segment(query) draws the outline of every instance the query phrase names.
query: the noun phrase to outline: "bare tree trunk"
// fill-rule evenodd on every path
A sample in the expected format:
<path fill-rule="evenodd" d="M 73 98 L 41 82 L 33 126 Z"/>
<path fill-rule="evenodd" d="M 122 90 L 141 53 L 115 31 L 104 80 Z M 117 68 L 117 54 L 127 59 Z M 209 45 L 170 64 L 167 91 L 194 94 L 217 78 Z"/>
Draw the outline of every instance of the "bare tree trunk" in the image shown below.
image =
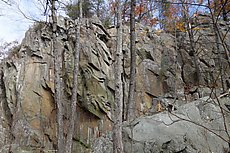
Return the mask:
<path fill-rule="evenodd" d="M 114 113 L 113 120 L 114 118 L 113 133 L 113 152 L 116 153 L 123 153 L 122 133 L 122 124 L 123 96 L 123 92 L 121 76 L 122 72 L 122 28 L 121 9 L 121 4 L 120 6 L 121 1 L 119 0 L 117 0 L 117 43 L 116 47 L 115 66 L 115 96 L 114 109 Z"/>
<path fill-rule="evenodd" d="M 99 19 L 100 16 L 100 5 L 101 1 L 99 0 L 97 0 L 96 9 L 96 14 Z"/>
<path fill-rule="evenodd" d="M 230 4 L 227 4 L 230 2 L 227 0 L 223 1 L 225 0 L 220 0 L 221 4 L 222 16 L 224 21 L 228 21 L 228 17 L 227 13 L 228 15 L 228 9 L 227 11 L 225 7 Z"/>
<path fill-rule="evenodd" d="M 126 15 L 126 11 L 128 3 L 128 0 L 125 0 L 123 4 L 122 15 L 122 20 L 125 20 Z"/>
<path fill-rule="evenodd" d="M 218 35 L 222 48 L 223 46 L 225 57 L 229 66 L 230 66 L 230 56 L 229 53 L 230 55 L 229 44 L 225 41 L 226 39 L 226 35 L 229 33 L 230 29 L 229 30 L 225 32 L 225 34 L 222 33 L 218 28 L 217 26 L 217 32 L 216 30 L 217 34 L 217 37 Z"/>
<path fill-rule="evenodd" d="M 131 5 L 130 22 L 130 52 L 131 56 L 130 71 L 130 77 L 129 88 L 128 101 L 127 120 L 130 121 L 134 119 L 135 119 L 135 102 L 134 95 L 135 91 L 136 73 L 136 49 L 135 42 L 136 38 L 135 33 L 135 16 L 134 11 L 135 13 L 136 0 L 131 0 Z"/>
<path fill-rule="evenodd" d="M 57 47 L 59 46 L 57 38 L 57 18 L 56 14 L 55 1 L 57 0 L 51 0 L 51 4 L 52 22 L 53 20 L 52 27 L 53 44 L 54 62 L 54 75 L 55 73 L 54 85 L 55 91 L 54 98 L 57 105 L 57 117 L 56 115 L 57 121 L 57 138 L 58 136 L 57 145 L 57 153 L 63 153 L 64 151 L 64 135 L 63 137 L 64 132 L 63 115 L 63 109 L 61 97 L 61 67 L 61 50 Z"/>
<path fill-rule="evenodd" d="M 218 23 L 212 23 L 214 24 L 213 27 L 214 33 L 215 35 L 216 47 L 218 55 L 218 60 L 219 66 L 220 76 L 221 76 L 220 78 L 222 86 L 223 90 L 222 88 L 223 94 L 227 89 L 225 82 L 225 78 L 224 67 L 222 61 L 224 59 L 222 55 L 222 53 L 220 47 L 220 42 L 217 32 L 218 28 L 217 30 L 217 26 L 216 24 Z"/>
<path fill-rule="evenodd" d="M 187 12 L 185 11 L 187 11 L 187 7 L 184 4 L 184 0 L 182 0 L 183 13 L 184 21 L 185 19 L 186 31 L 188 32 L 189 38 L 189 42 L 191 50 L 189 54 L 191 55 L 189 56 L 192 56 L 196 71 L 197 83 L 198 87 L 200 85 L 201 81 L 201 74 L 200 69 L 198 63 L 198 58 L 196 54 L 195 48 L 195 44 L 194 37 L 190 21 L 189 20 L 189 16 Z"/>
<path fill-rule="evenodd" d="M 168 9 L 166 5 L 167 4 L 167 0 L 159 0 L 157 5 L 158 7 L 159 18 L 161 22 L 160 23 L 160 28 L 166 30 L 167 26 L 166 23 L 167 25 L 166 20 L 167 20 L 165 15 Z"/>
<path fill-rule="evenodd" d="M 77 97 L 78 81 L 79 63 L 80 47 L 80 30 L 82 15 L 82 2 L 83 1 L 79 0 L 79 4 L 80 12 L 79 18 L 76 29 L 76 38 L 75 43 L 74 60 L 74 66 L 73 81 L 73 85 L 71 101 L 71 116 L 69 120 L 70 124 L 67 135 L 66 146 L 66 153 L 71 153 L 72 151 L 72 141 L 74 133 L 74 130 L 76 117 Z"/>
<path fill-rule="evenodd" d="M 213 29 L 215 37 L 215 41 L 218 57 L 219 68 L 220 74 L 220 79 L 222 86 L 223 89 L 222 90 L 224 93 L 227 89 L 227 87 L 225 81 L 225 76 L 223 62 L 222 60 L 225 59 L 223 55 L 222 54 L 221 47 L 220 49 L 220 44 L 221 44 L 219 35 L 220 31 L 218 29 L 218 21 L 217 23 L 218 17 L 215 17 L 215 15 L 212 11 L 210 6 L 209 9 L 211 16 L 213 27 Z M 210 0 L 208 0 L 209 7 L 210 5 L 211 7 L 210 3 Z M 217 8 L 218 6 L 216 5 L 213 7 Z"/>

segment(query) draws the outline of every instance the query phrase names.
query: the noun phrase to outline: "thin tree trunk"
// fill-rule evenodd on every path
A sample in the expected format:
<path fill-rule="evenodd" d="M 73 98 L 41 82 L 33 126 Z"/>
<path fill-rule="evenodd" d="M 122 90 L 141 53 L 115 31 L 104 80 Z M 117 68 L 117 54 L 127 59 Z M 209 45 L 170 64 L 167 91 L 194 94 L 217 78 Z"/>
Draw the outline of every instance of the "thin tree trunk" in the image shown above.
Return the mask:
<path fill-rule="evenodd" d="M 96 9 L 96 14 L 99 19 L 100 16 L 100 0 L 97 0 Z"/>
<path fill-rule="evenodd" d="M 115 61 L 116 59 L 115 66 L 115 96 L 114 109 L 114 113 L 113 120 L 114 118 L 113 133 L 113 152 L 116 153 L 123 153 L 122 133 L 122 124 L 123 96 L 123 92 L 121 76 L 122 72 L 122 29 L 121 10 L 121 4 L 120 6 L 121 1 L 119 0 L 117 0 L 117 39 L 116 52 Z"/>
<path fill-rule="evenodd" d="M 222 90 L 224 93 L 227 89 L 225 82 L 225 77 L 223 64 L 222 60 L 225 58 L 222 56 L 222 53 L 220 47 L 221 42 L 220 41 L 218 27 L 218 22 L 217 24 L 218 17 L 215 21 L 215 17 L 216 18 L 214 13 L 212 12 L 211 8 L 209 7 L 209 9 L 211 16 L 213 27 L 215 37 L 215 41 L 217 42 L 215 42 L 218 55 L 218 59 L 219 65 L 220 77 L 221 75 L 220 79 L 222 86 L 223 89 Z M 210 6 L 210 0 L 208 0 L 208 2 L 209 6 Z M 216 3 L 215 6 L 216 7 L 217 7 Z"/>
<path fill-rule="evenodd" d="M 122 16 L 122 20 L 125 20 L 126 16 L 126 12 L 128 3 L 128 0 L 125 0 L 123 4 Z"/>
<path fill-rule="evenodd" d="M 80 14 L 76 29 L 76 38 L 75 43 L 74 60 L 74 66 L 73 81 L 73 85 L 71 101 L 71 116 L 69 120 L 70 124 L 67 135 L 66 146 L 66 153 L 71 153 L 72 151 L 72 139 L 73 139 L 75 123 L 76 119 L 76 115 L 77 99 L 78 80 L 79 64 L 80 46 L 80 30 L 82 14 L 82 1 L 80 0 L 79 1 Z"/>
<path fill-rule="evenodd" d="M 187 31 L 189 36 L 189 40 L 190 48 L 191 48 L 190 55 L 192 56 L 196 71 L 197 83 L 198 87 L 200 85 L 201 81 L 201 74 L 200 69 L 198 63 L 198 58 L 195 51 L 195 44 L 193 32 L 191 26 L 191 24 L 189 20 L 189 16 L 186 11 L 187 11 L 186 6 L 184 4 L 184 0 L 182 0 L 183 14 L 186 26 L 186 31 Z"/>
<path fill-rule="evenodd" d="M 57 138 L 58 136 L 57 145 L 57 153 L 63 153 L 64 151 L 64 138 L 63 133 L 64 135 L 63 113 L 63 109 L 61 97 L 61 57 L 61 52 L 60 48 L 58 48 L 59 45 L 57 39 L 57 18 L 56 14 L 55 1 L 57 0 L 53 0 L 51 1 L 51 5 L 52 21 L 53 21 L 52 26 L 53 45 L 54 61 L 54 76 L 55 74 L 54 85 L 55 91 L 54 98 L 57 105 L 57 117 L 56 115 L 57 121 Z"/>
<path fill-rule="evenodd" d="M 226 8 L 224 8 L 228 5 L 229 1 L 228 0 L 222 1 L 224 0 L 220 0 L 221 2 L 222 16 L 224 21 L 228 21 L 228 16 L 227 13 L 228 15 Z"/>
<path fill-rule="evenodd" d="M 227 88 L 225 84 L 225 78 L 224 69 L 222 61 L 224 58 L 223 59 L 222 54 L 220 48 L 220 42 L 217 32 L 217 26 L 214 22 L 213 25 L 214 23 L 213 28 L 214 30 L 216 47 L 218 55 L 219 69 L 221 78 L 220 76 L 220 78 L 222 86 L 223 90 L 222 88 L 223 94 L 227 89 Z"/>
<path fill-rule="evenodd" d="M 229 45 L 228 44 L 225 40 L 226 40 L 226 35 L 229 33 L 230 29 L 226 32 L 225 32 L 224 36 L 223 34 L 218 28 L 217 26 L 217 31 L 216 31 L 220 41 L 222 48 L 223 46 L 225 56 L 224 59 L 225 57 L 227 61 L 229 66 L 230 66 L 230 58 L 229 53 L 230 53 L 229 49 Z"/>
<path fill-rule="evenodd" d="M 135 119 L 135 102 L 134 95 L 135 91 L 136 73 L 136 53 L 135 38 L 136 40 L 135 31 L 135 16 L 134 11 L 135 13 L 136 0 L 131 0 L 131 5 L 130 22 L 130 52 L 131 56 L 130 71 L 130 79 L 129 86 L 128 103 L 128 111 L 127 117 L 128 121 Z"/>
<path fill-rule="evenodd" d="M 160 28 L 166 30 L 166 16 L 165 15 L 168 8 L 166 7 L 167 1 L 168 0 L 161 0 L 157 3 L 160 3 L 158 4 L 159 10 L 159 17 L 161 21 L 160 24 Z"/>

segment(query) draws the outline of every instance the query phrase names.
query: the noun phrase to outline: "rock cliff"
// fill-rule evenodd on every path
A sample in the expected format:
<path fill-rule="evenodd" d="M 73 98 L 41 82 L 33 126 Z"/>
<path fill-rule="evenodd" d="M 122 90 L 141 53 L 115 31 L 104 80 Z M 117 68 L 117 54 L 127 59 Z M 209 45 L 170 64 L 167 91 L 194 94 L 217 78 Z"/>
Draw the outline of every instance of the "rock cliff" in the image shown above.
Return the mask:
<path fill-rule="evenodd" d="M 28 30 L 20 46 L 14 49 L 8 58 L 1 61 L 0 86 L 0 97 L 1 101 L 0 112 L 1 116 L 0 123 L 0 152 L 4 153 L 10 150 L 13 152 L 54 152 L 56 148 L 56 105 L 53 98 L 54 92 L 54 77 L 52 43 L 50 24 L 45 23 L 37 23 Z M 138 24 L 136 28 L 137 64 L 136 71 L 137 75 L 136 82 L 136 113 L 138 116 L 147 115 L 152 115 L 167 109 L 171 106 L 176 108 L 200 97 L 210 95 L 214 96 L 221 92 L 220 70 L 218 64 L 218 55 L 212 28 L 207 28 L 197 20 L 199 27 L 194 31 L 197 42 L 196 49 L 198 58 L 197 62 L 201 73 L 201 77 L 198 85 L 196 70 L 193 55 L 190 55 L 189 39 L 186 33 L 177 31 L 175 34 L 169 34 Z M 93 140 L 105 134 L 112 129 L 112 111 L 114 100 L 114 58 L 116 41 L 116 28 L 112 27 L 105 29 L 101 23 L 96 17 L 92 19 L 83 19 L 82 23 L 80 39 L 81 46 L 80 59 L 80 68 L 78 92 L 78 103 L 76 127 L 74 138 L 74 152 L 91 152 Z M 69 110 L 72 85 L 73 66 L 74 36 L 73 30 L 75 25 L 74 21 L 67 18 L 58 17 L 58 43 L 62 50 L 62 55 L 63 63 L 61 63 L 62 75 L 63 104 L 65 108 L 65 121 L 67 118 Z M 130 73 L 129 30 L 128 26 L 124 26 L 123 31 L 123 72 L 124 102 L 127 101 L 128 88 Z M 229 83 L 229 65 L 227 60 L 222 58 L 225 77 L 224 81 Z M 221 27 L 224 32 L 230 26 L 225 24 Z M 229 33 L 226 32 L 226 42 L 229 42 Z M 225 48 L 221 48 L 223 55 Z M 214 87 L 218 90 L 213 91 Z M 229 43 L 224 45 L 228 47 Z"/>
<path fill-rule="evenodd" d="M 206 153 L 228 153 L 228 133 L 225 128 L 223 123 L 229 123 L 229 112 L 225 113 L 225 119 L 223 119 L 220 108 L 217 101 L 213 100 L 208 97 L 203 97 L 203 98 L 193 102 L 186 104 L 182 106 L 177 110 L 173 112 L 165 112 L 159 113 L 155 115 L 142 117 L 138 118 L 132 122 L 127 124 L 126 122 L 124 125 L 124 132 L 123 136 L 125 153 L 194 153 L 199 153 L 197 152 Z M 93 153 L 105 153 L 112 152 L 112 142 L 110 136 L 104 136 L 97 139 L 94 145 L 94 149 Z M 223 104 L 230 104 L 230 100 L 229 96 L 224 98 L 220 98 L 219 102 Z M 220 105 L 225 109 L 227 108 L 224 105 Z"/>

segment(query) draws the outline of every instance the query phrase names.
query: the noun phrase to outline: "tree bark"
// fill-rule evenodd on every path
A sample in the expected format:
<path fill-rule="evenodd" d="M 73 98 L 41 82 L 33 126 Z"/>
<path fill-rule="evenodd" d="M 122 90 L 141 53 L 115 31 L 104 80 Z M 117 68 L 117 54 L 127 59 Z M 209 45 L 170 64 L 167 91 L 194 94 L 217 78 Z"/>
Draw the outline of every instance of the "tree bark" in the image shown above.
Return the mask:
<path fill-rule="evenodd" d="M 223 53 L 220 47 L 221 42 L 220 41 L 218 26 L 218 22 L 217 21 L 218 19 L 212 11 L 211 7 L 209 7 L 209 9 L 211 16 L 213 27 L 214 34 L 215 36 L 215 40 L 216 48 L 218 56 L 219 69 L 220 73 L 220 79 L 222 87 L 222 92 L 224 93 L 227 89 L 227 87 L 225 81 L 226 81 L 225 79 L 225 75 L 224 71 L 223 60 L 226 58 L 222 55 Z M 208 0 L 208 5 L 211 6 L 210 0 Z M 216 5 L 213 7 L 217 8 L 218 6 Z M 229 54 L 226 54 L 226 57 L 228 57 L 227 55 Z"/>
<path fill-rule="evenodd" d="M 195 48 L 195 44 L 194 37 L 190 21 L 189 20 L 189 16 L 187 12 L 187 6 L 183 3 L 185 3 L 184 0 L 182 0 L 183 14 L 184 19 L 186 27 L 186 31 L 188 32 L 189 38 L 190 49 L 191 49 L 190 53 L 189 53 L 193 60 L 195 67 L 196 70 L 197 84 L 199 86 L 201 82 L 201 74 L 200 69 L 198 63 L 198 58 L 196 54 Z"/>
<path fill-rule="evenodd" d="M 117 0 L 117 43 L 116 47 L 115 66 L 115 95 L 114 110 L 114 114 L 113 118 L 114 122 L 113 129 L 113 152 L 116 153 L 123 153 L 122 133 L 122 124 L 123 96 L 123 92 L 121 76 L 122 72 L 122 28 L 121 9 L 121 4 L 120 6 L 121 1 L 119 0 Z"/>
<path fill-rule="evenodd" d="M 64 151 L 64 135 L 63 137 L 64 132 L 63 115 L 63 109 L 61 95 L 62 94 L 61 89 L 61 51 L 59 47 L 57 47 L 61 45 L 59 43 L 58 45 L 57 34 L 57 18 L 56 14 L 55 1 L 57 0 L 51 0 L 51 6 L 52 24 L 52 34 L 53 44 L 54 62 L 54 73 L 55 77 L 54 82 L 54 86 L 55 90 L 54 99 L 57 106 L 57 117 L 56 115 L 57 121 L 57 136 L 58 140 L 57 141 L 57 153 L 63 153 Z"/>
<path fill-rule="evenodd" d="M 76 120 L 76 115 L 77 99 L 78 79 L 79 65 L 80 47 L 80 30 L 82 14 L 82 2 L 83 1 L 79 0 L 79 3 L 80 13 L 76 29 L 76 38 L 75 43 L 74 60 L 74 65 L 73 82 L 73 86 L 71 100 L 71 115 L 69 121 L 70 122 L 68 131 L 67 135 L 66 146 L 66 153 L 71 153 L 72 151 L 72 142 L 74 133 L 74 129 Z"/>
<path fill-rule="evenodd" d="M 218 55 L 219 70 L 220 72 L 220 79 L 222 86 L 222 92 L 224 93 L 227 89 L 225 82 L 225 76 L 223 62 L 221 61 L 225 58 L 222 56 L 222 52 L 220 48 L 220 42 L 217 32 L 218 28 L 217 30 L 217 23 L 212 23 L 214 24 L 213 27 L 214 32 L 215 36 L 215 41 L 217 42 L 215 42 Z"/>
<path fill-rule="evenodd" d="M 136 73 L 136 49 L 135 42 L 136 38 L 135 33 L 135 16 L 134 11 L 135 13 L 136 0 L 131 0 L 131 5 L 130 22 L 130 52 L 131 56 L 130 71 L 130 78 L 129 87 L 128 102 L 128 106 L 127 117 L 128 121 L 135 119 L 135 102 L 134 95 L 135 91 Z"/>
<path fill-rule="evenodd" d="M 223 1 L 225 0 L 220 0 L 221 5 L 222 15 L 224 21 L 228 21 L 228 15 L 226 14 L 228 14 L 226 9 L 227 5 L 230 5 L 228 3 L 230 2 L 227 0 Z"/>

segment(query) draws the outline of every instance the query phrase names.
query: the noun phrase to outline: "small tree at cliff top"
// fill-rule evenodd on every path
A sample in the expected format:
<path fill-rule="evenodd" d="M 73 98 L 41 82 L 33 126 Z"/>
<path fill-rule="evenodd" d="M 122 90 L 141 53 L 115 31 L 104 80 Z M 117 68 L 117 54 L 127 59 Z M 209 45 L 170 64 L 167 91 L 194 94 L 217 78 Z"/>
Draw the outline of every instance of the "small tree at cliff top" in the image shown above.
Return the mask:
<path fill-rule="evenodd" d="M 75 19 L 79 18 L 81 13 L 80 12 L 80 6 L 79 8 L 80 4 L 79 6 L 80 1 L 78 1 L 80 0 L 76 1 L 72 3 L 69 3 L 68 6 L 67 4 L 65 9 L 67 14 L 67 15 L 73 19 Z M 86 18 L 89 17 L 91 17 L 93 15 L 93 11 L 92 8 L 93 4 L 92 1 L 88 0 L 82 0 L 82 16 Z"/>
<path fill-rule="evenodd" d="M 106 0 L 97 0 L 93 1 L 87 0 L 83 0 L 82 3 L 82 15 L 84 18 L 88 18 L 93 16 L 97 16 L 102 22 L 106 26 L 110 24 L 110 20 L 112 19 L 109 12 L 109 4 L 104 1 Z M 66 5 L 65 9 L 66 13 L 69 17 L 73 19 L 77 19 L 79 16 L 80 11 L 79 6 L 79 0 L 77 1 L 72 2 L 67 5 Z"/>
<path fill-rule="evenodd" d="M 18 46 L 18 41 L 14 40 L 16 41 L 8 42 L 0 41 L 0 59 L 3 59 L 8 57 L 9 55 L 10 57 L 15 56 L 13 55 L 17 53 L 14 51 L 17 51 L 16 47 Z"/>

